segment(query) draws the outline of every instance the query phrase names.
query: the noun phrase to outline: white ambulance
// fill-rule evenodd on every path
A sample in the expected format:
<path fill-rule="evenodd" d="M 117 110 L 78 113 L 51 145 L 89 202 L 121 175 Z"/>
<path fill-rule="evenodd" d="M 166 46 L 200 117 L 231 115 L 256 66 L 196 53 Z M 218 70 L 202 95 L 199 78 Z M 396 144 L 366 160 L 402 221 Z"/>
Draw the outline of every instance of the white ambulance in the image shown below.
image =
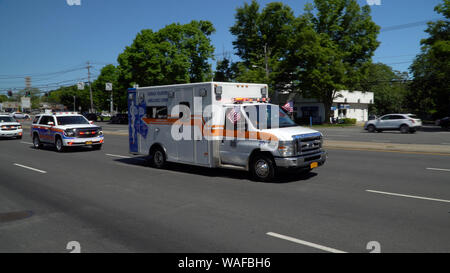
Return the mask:
<path fill-rule="evenodd" d="M 272 180 L 278 168 L 296 168 L 307 172 L 325 163 L 327 155 L 322 148 L 323 139 L 320 132 L 296 125 L 284 110 L 277 105 L 268 103 L 268 86 L 263 84 L 230 83 L 216 82 L 199 83 L 133 88 L 128 89 L 129 141 L 129 150 L 131 154 L 149 155 L 149 159 L 152 165 L 160 169 L 168 162 L 175 162 L 207 167 L 239 168 L 250 171 L 254 178 L 261 181 Z"/>

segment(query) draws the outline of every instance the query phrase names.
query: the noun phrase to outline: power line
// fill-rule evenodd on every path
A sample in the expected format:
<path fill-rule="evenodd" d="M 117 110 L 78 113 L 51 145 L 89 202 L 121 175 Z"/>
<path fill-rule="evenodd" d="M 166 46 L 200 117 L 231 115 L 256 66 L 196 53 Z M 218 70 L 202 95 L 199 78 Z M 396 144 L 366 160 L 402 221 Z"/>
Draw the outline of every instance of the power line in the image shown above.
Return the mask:
<path fill-rule="evenodd" d="M 432 19 L 428 20 L 413 22 L 405 24 L 396 25 L 392 26 L 384 27 L 381 28 L 380 32 L 384 32 L 398 30 L 403 29 L 410 28 L 418 26 L 424 25 L 431 21 L 440 20 L 437 18 Z"/>

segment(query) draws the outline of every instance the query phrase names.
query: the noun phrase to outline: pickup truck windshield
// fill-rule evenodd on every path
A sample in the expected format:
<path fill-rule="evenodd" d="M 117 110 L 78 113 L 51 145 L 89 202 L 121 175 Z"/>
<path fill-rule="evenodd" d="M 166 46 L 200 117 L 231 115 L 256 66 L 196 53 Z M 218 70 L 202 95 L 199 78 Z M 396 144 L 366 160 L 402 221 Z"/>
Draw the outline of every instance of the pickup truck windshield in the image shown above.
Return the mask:
<path fill-rule="evenodd" d="M 0 123 L 12 122 L 16 122 L 16 120 L 14 118 L 5 116 L 0 116 Z"/>
<path fill-rule="evenodd" d="M 62 117 L 57 117 L 57 119 L 58 125 L 62 125 L 79 124 L 89 124 L 89 122 L 87 119 L 82 116 L 60 116 Z"/>
<path fill-rule="evenodd" d="M 299 126 L 295 122 L 291 120 L 287 113 L 280 107 L 272 105 L 252 105 L 250 106 L 245 106 L 244 109 L 247 115 L 255 128 L 260 129 L 281 128 Z M 278 118 L 278 124 L 275 122 Z"/>

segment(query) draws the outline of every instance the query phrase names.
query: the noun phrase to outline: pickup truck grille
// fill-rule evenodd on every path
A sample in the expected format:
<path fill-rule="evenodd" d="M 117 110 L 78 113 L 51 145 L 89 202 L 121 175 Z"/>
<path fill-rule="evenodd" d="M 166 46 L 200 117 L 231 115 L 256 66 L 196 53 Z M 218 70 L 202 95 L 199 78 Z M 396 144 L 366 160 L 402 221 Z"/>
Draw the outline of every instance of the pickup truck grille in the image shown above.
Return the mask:
<path fill-rule="evenodd" d="M 320 151 L 322 147 L 322 138 L 320 134 L 320 133 L 316 134 L 312 134 L 295 136 L 294 139 L 296 140 L 297 152 L 300 155 L 307 155 L 316 153 L 320 152 Z"/>
<path fill-rule="evenodd" d="M 95 137 L 99 135 L 99 129 L 97 128 L 80 128 L 82 129 L 77 129 L 76 133 L 76 137 L 81 138 L 88 138 Z"/>
<path fill-rule="evenodd" d="M 5 131 L 17 130 L 18 128 L 18 126 L 16 125 L 4 125 L 0 127 L 0 130 Z"/>

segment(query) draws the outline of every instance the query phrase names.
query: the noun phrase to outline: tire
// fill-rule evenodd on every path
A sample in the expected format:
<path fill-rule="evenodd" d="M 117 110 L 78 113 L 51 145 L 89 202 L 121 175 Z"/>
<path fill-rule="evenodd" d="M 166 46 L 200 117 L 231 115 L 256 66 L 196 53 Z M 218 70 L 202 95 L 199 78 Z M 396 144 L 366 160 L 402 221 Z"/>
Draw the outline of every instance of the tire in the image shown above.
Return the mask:
<path fill-rule="evenodd" d="M 374 125 L 368 125 L 368 126 L 367 128 L 368 132 L 373 133 L 377 130 L 376 129 Z"/>
<path fill-rule="evenodd" d="M 17 139 L 22 139 L 22 136 L 18 136 Z"/>
<path fill-rule="evenodd" d="M 408 125 L 404 124 L 400 126 L 400 132 L 404 134 L 407 133 L 409 133 L 410 129 Z"/>
<path fill-rule="evenodd" d="M 150 163 L 152 167 L 158 168 L 160 169 L 165 167 L 167 162 L 166 161 L 166 157 L 165 153 L 161 147 L 157 147 L 153 149 L 152 148 L 150 155 Z"/>
<path fill-rule="evenodd" d="M 263 154 L 258 154 L 253 157 L 253 158 L 250 164 L 250 172 L 253 178 L 258 181 L 267 182 L 272 181 L 275 176 L 275 165 L 272 159 L 269 157 Z"/>
<path fill-rule="evenodd" d="M 39 149 L 42 148 L 43 144 L 41 143 L 38 135 L 36 134 L 34 134 L 33 137 L 33 145 L 35 149 Z"/>
<path fill-rule="evenodd" d="M 92 148 L 94 150 L 101 150 L 102 146 L 102 144 L 98 144 L 100 145 L 93 145 Z"/>
<path fill-rule="evenodd" d="M 66 147 L 65 147 L 61 138 L 62 137 L 57 137 L 55 141 L 55 146 L 57 151 L 61 153 L 66 151 Z"/>

